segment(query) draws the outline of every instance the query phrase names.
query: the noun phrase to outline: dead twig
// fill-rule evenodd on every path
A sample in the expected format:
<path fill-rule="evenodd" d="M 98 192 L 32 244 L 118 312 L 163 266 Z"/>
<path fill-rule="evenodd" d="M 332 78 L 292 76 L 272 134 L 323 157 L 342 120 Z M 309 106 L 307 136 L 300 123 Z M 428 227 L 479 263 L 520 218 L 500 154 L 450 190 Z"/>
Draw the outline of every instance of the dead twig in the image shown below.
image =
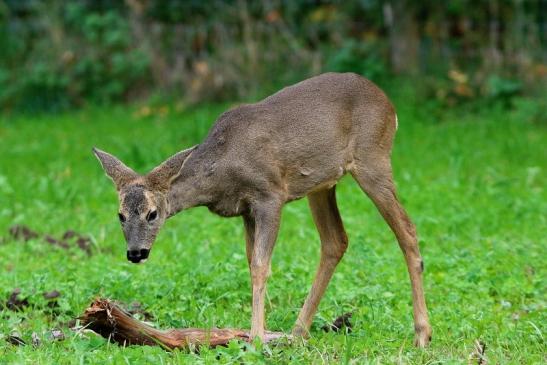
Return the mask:
<path fill-rule="evenodd" d="M 486 345 L 483 341 L 479 340 L 475 340 L 475 344 L 474 350 L 470 355 L 469 360 L 469 364 L 471 364 L 476 360 L 477 365 L 487 365 L 488 361 L 488 360 L 485 355 L 486 349 Z"/>

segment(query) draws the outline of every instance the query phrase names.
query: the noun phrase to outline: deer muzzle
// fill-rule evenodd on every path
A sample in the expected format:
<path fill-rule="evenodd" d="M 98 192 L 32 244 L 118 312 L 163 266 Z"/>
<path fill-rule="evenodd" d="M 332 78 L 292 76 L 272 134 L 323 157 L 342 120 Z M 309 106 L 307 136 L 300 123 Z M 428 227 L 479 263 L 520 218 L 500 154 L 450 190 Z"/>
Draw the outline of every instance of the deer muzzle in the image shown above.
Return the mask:
<path fill-rule="evenodd" d="M 147 259 L 149 255 L 150 250 L 148 249 L 142 249 L 138 250 L 128 250 L 127 253 L 127 259 L 133 263 L 139 263 Z"/>

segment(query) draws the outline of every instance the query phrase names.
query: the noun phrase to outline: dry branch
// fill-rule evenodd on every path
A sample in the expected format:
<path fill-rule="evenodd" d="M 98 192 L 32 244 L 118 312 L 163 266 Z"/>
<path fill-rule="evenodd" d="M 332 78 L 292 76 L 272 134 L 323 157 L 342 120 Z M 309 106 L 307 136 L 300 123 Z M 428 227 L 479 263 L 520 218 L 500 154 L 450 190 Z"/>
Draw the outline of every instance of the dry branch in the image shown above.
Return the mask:
<path fill-rule="evenodd" d="M 238 329 L 204 329 L 194 328 L 159 330 L 137 320 L 119 306 L 107 299 L 98 298 L 88 307 L 80 318 L 85 327 L 116 343 L 123 345 L 158 345 L 170 349 L 182 349 L 194 346 L 208 345 L 212 347 L 222 345 L 227 345 L 232 339 L 250 341 L 249 331 Z M 284 337 L 283 333 L 275 332 L 267 332 L 264 341 L 266 342 Z"/>

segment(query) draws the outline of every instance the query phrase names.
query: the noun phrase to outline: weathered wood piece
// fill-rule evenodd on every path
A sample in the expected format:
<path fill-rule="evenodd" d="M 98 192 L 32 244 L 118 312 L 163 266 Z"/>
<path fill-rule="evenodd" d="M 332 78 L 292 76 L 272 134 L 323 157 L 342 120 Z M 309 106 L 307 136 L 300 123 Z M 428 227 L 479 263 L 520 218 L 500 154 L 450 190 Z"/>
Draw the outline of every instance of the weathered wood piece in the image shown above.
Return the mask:
<path fill-rule="evenodd" d="M 82 325 L 108 339 L 121 345 L 140 345 L 161 346 L 167 349 L 182 349 L 194 346 L 198 347 L 204 345 L 212 347 L 226 345 L 232 340 L 250 341 L 249 331 L 240 329 L 220 329 L 216 328 L 208 329 L 192 328 L 161 330 L 156 329 L 134 318 L 117 304 L 107 299 L 98 298 L 88 307 L 80 318 Z M 281 332 L 267 332 L 263 342 L 268 342 L 286 336 Z"/>

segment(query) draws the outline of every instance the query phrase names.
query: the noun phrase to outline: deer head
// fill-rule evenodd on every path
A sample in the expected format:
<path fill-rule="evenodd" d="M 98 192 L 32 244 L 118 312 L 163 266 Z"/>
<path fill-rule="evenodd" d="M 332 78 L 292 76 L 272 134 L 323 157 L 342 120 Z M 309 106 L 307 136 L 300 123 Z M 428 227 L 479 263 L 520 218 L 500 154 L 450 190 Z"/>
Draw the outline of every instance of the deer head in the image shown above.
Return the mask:
<path fill-rule="evenodd" d="M 119 202 L 118 216 L 127 244 L 127 259 L 134 263 L 144 262 L 148 258 L 151 248 L 160 229 L 170 214 L 168 192 L 172 182 L 178 175 L 186 158 L 190 155 L 194 148 L 187 149 L 174 155 L 145 175 L 139 175 L 114 156 L 97 148 L 93 148 L 93 152 L 100 162 L 104 170 L 114 183 L 118 192 Z"/>

